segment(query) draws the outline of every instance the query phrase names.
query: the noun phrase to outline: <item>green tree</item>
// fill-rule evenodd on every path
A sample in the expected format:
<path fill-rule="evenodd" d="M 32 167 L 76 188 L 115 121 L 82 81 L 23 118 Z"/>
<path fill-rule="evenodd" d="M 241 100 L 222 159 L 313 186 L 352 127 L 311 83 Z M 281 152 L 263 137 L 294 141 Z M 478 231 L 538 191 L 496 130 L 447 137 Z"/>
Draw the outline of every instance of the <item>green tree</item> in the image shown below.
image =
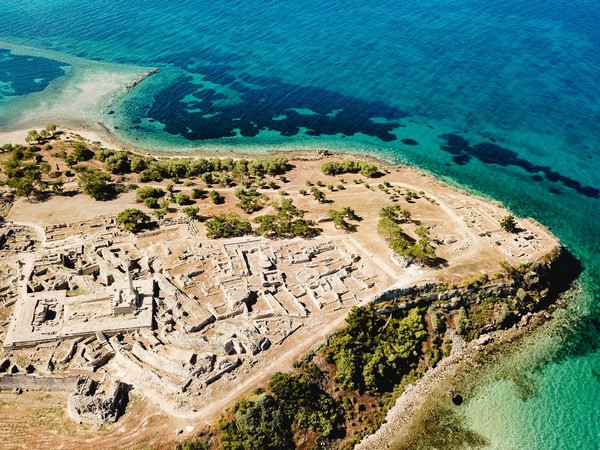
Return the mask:
<path fill-rule="evenodd" d="M 187 194 L 180 192 L 179 193 L 175 195 L 174 200 L 178 205 L 189 205 L 193 203 L 193 202 Z"/>
<path fill-rule="evenodd" d="M 501 228 L 505 231 L 511 233 L 515 233 L 518 231 L 517 224 L 515 217 L 512 215 L 508 215 L 504 217 L 503 217 L 500 223 Z"/>
<path fill-rule="evenodd" d="M 215 204 L 220 205 L 218 204 L 222 204 L 225 202 L 225 198 L 218 193 L 217 191 L 213 190 L 212 190 L 209 195 L 211 201 Z"/>
<path fill-rule="evenodd" d="M 55 135 L 57 128 L 58 127 L 54 124 L 47 124 L 45 128 L 45 129 L 49 135 L 53 137 Z"/>
<path fill-rule="evenodd" d="M 292 437 L 292 433 L 289 421 L 276 399 L 272 396 L 264 393 L 250 398 L 241 400 L 236 403 L 233 420 L 223 420 L 219 421 L 220 435 L 219 440 L 223 450 L 250 450 L 254 449 L 269 450 L 289 450 L 295 448 Z"/>
<path fill-rule="evenodd" d="M 93 167 L 87 167 L 79 171 L 79 184 L 83 193 L 91 197 L 96 200 L 108 200 L 114 198 L 116 195 L 116 191 L 114 186 L 111 182 L 111 176 Z"/>
<path fill-rule="evenodd" d="M 240 208 L 245 212 L 249 214 L 262 209 L 262 203 L 266 198 L 265 194 L 261 194 L 254 188 L 247 189 L 241 188 L 237 188 L 235 191 L 235 195 L 240 201 L 235 205 Z"/>
<path fill-rule="evenodd" d="M 104 160 L 104 169 L 113 174 L 125 174 L 131 172 L 130 162 L 128 156 L 127 152 L 116 152 Z"/>
<path fill-rule="evenodd" d="M 189 206 L 182 208 L 182 212 L 189 217 L 194 219 L 198 217 L 199 207 L 195 205 L 193 206 Z"/>
<path fill-rule="evenodd" d="M 271 378 L 269 382 L 269 389 L 279 402 L 285 414 L 299 427 L 305 429 L 310 429 L 321 434 L 322 437 L 329 438 L 341 433 L 343 429 L 344 417 L 343 411 L 339 404 L 316 384 L 307 379 L 305 375 L 293 375 L 277 372 Z"/>
<path fill-rule="evenodd" d="M 308 238 L 313 237 L 319 234 L 320 230 L 316 228 L 314 222 L 303 218 L 305 212 L 296 207 L 291 199 L 285 197 L 280 204 L 274 204 L 278 214 L 272 215 L 264 215 L 256 217 L 254 221 L 259 224 L 256 233 L 264 236 L 288 238 L 293 237 L 303 237 Z"/>
<path fill-rule="evenodd" d="M 191 193 L 191 197 L 194 199 L 203 199 L 207 197 L 208 193 L 205 189 L 199 188 L 193 188 Z"/>
<path fill-rule="evenodd" d="M 134 208 L 128 208 L 117 215 L 116 222 L 123 231 L 130 232 L 136 232 L 141 230 L 147 227 L 151 220 L 149 216 L 141 210 Z"/>
<path fill-rule="evenodd" d="M 142 201 L 148 198 L 152 198 L 157 199 L 162 198 L 166 193 L 160 188 L 156 188 L 149 186 L 144 186 L 136 189 L 136 198 L 138 201 Z"/>
<path fill-rule="evenodd" d="M 207 233 L 207 237 L 212 238 L 227 238 L 243 236 L 252 233 L 252 228 L 250 222 L 247 221 L 234 214 L 228 215 L 217 215 L 206 221 L 205 225 Z"/>
<path fill-rule="evenodd" d="M 338 211 L 332 209 L 328 211 L 328 216 L 332 221 L 335 227 L 336 228 L 340 228 L 346 231 L 355 231 L 357 227 L 351 224 L 346 221 L 342 212 Z"/>
<path fill-rule="evenodd" d="M 325 195 L 322 191 L 315 187 L 311 187 L 311 193 L 317 202 L 322 203 L 327 203 L 327 199 Z"/>

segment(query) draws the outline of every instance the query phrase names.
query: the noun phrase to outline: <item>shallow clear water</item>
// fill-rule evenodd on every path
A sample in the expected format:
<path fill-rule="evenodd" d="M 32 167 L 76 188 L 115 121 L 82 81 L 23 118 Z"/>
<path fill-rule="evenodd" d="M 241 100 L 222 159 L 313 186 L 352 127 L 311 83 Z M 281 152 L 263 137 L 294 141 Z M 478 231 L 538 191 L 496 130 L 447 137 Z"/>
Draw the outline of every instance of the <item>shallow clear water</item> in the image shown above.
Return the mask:
<path fill-rule="evenodd" d="M 324 147 L 370 153 L 425 168 L 448 181 L 504 202 L 519 215 L 532 216 L 551 228 L 584 263 L 583 289 L 570 309 L 539 333 L 517 358 L 534 361 L 521 367 L 536 387 L 535 394 L 523 401 L 510 381 L 491 384 L 466 406 L 467 423 L 488 439 L 492 448 L 567 448 L 596 449 L 600 440 L 598 409 L 600 402 L 599 310 L 600 170 L 600 7 L 595 1 L 521 0 L 395 2 L 383 0 L 316 3 L 301 1 L 157 1 L 5 0 L 0 3 L 0 38 L 10 52 L 0 50 L 0 129 L 51 122 L 93 125 L 100 121 L 126 141 L 150 148 L 175 150 L 200 147 L 249 150 Z M 125 95 L 123 86 L 152 66 L 160 69 Z"/>

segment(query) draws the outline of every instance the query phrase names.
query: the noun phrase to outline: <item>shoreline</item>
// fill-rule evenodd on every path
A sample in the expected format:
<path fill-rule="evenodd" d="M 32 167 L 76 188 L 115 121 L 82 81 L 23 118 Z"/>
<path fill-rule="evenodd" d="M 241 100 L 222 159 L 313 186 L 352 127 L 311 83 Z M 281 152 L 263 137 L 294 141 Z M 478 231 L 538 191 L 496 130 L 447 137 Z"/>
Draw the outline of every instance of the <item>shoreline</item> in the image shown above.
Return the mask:
<path fill-rule="evenodd" d="M 138 147 L 121 139 L 102 122 L 96 122 L 92 125 L 74 124 L 61 125 L 57 123 L 58 130 L 64 133 L 82 137 L 91 142 L 98 141 L 105 147 L 128 152 L 142 156 L 151 156 L 161 158 L 225 158 L 230 157 L 235 159 L 250 158 L 264 156 L 285 156 L 292 160 L 316 160 L 324 157 L 357 158 L 382 164 L 388 167 L 404 168 L 412 170 L 435 181 L 455 191 L 480 198 L 492 204 L 505 206 L 498 200 L 488 196 L 481 192 L 463 186 L 446 177 L 441 176 L 406 161 L 394 160 L 370 153 L 361 153 L 352 149 L 345 150 L 324 148 L 320 147 L 301 149 L 265 149 L 261 151 L 227 149 L 221 152 L 215 150 L 210 146 L 199 146 L 193 149 L 169 151 Z M 4 130 L 0 129 L 0 146 L 8 143 L 17 144 L 25 144 L 24 138 L 29 130 L 43 128 L 45 124 L 26 128 L 20 126 Z M 328 153 L 324 156 L 318 154 L 317 150 L 324 150 Z M 551 234 L 553 232 L 543 224 L 538 224 Z M 14 139 L 20 139 L 17 143 Z"/>
<path fill-rule="evenodd" d="M 151 148 L 138 144 L 132 143 L 121 138 L 104 123 L 97 121 L 90 125 L 85 125 L 81 123 L 70 122 L 65 124 L 64 120 L 57 124 L 58 130 L 66 134 L 78 135 L 90 141 L 99 141 L 103 146 L 140 155 L 167 158 L 189 158 L 212 157 L 224 158 L 228 157 L 237 158 L 248 158 L 266 155 L 275 156 L 288 156 L 292 159 L 317 159 L 316 151 L 321 150 L 329 151 L 329 156 L 357 157 L 363 159 L 396 166 L 410 167 L 425 173 L 425 171 L 402 161 L 397 161 L 369 153 L 361 153 L 350 148 L 348 150 L 327 148 L 314 145 L 309 145 L 305 148 L 301 146 L 287 148 L 251 147 L 242 148 L 229 144 L 224 144 L 220 147 L 209 145 L 172 150 Z M 0 127 L 0 146 L 8 143 L 17 144 L 25 144 L 24 138 L 29 130 L 42 128 L 46 125 L 31 121 L 32 125 L 25 128 L 22 124 L 12 127 Z"/>
<path fill-rule="evenodd" d="M 419 414 L 428 404 L 443 401 L 451 403 L 450 399 L 456 385 L 460 385 L 463 377 L 470 374 L 473 368 L 482 364 L 481 359 L 502 350 L 506 350 L 510 344 L 518 345 L 529 335 L 553 317 L 550 309 L 543 309 L 529 315 L 525 315 L 517 325 L 511 329 L 490 332 L 482 335 L 478 338 L 468 343 L 463 341 L 460 349 L 452 352 L 449 356 L 442 359 L 435 367 L 428 369 L 424 376 L 412 384 L 407 385 L 394 404 L 388 411 L 382 424 L 375 433 L 367 436 L 354 446 L 354 450 L 388 450 L 394 448 L 394 444 L 403 438 L 410 436 L 412 427 L 420 419 Z"/>

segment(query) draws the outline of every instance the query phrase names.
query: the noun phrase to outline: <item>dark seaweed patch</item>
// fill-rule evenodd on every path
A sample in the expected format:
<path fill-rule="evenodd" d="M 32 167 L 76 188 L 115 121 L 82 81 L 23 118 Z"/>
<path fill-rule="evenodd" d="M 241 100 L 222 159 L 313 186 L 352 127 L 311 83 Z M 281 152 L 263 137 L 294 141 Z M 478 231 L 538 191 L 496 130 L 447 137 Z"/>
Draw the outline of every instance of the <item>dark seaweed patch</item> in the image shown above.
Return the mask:
<path fill-rule="evenodd" d="M 224 86 L 222 93 L 194 81 L 193 77 L 185 76 L 158 92 L 147 115 L 165 125 L 164 130 L 170 134 L 182 136 L 189 140 L 204 140 L 236 136 L 236 130 L 244 137 L 256 136 L 262 130 L 277 131 L 283 136 L 295 136 L 303 130 L 309 136 L 336 135 L 351 136 L 360 133 L 377 138 L 385 142 L 398 140 L 392 131 L 400 126 L 399 119 L 407 115 L 403 112 L 382 102 L 363 100 L 313 86 L 304 86 L 287 83 L 276 77 L 252 75 L 244 72 L 238 73 L 225 57 L 206 52 L 199 55 L 183 53 L 167 58 L 169 62 L 182 66 L 187 71 L 202 75 L 203 80 Z M 382 117 L 386 119 L 385 123 L 376 123 L 372 117 Z M 183 101 L 191 95 L 198 101 Z M 303 113 L 303 110 L 310 110 L 310 114 Z M 212 65 L 201 62 L 210 61 Z"/>
<path fill-rule="evenodd" d="M 413 139 L 407 138 L 403 139 L 402 138 L 401 142 L 406 145 L 412 146 L 416 146 L 419 145 L 419 142 Z"/>
<path fill-rule="evenodd" d="M 440 146 L 441 149 L 453 155 L 453 161 L 459 165 L 464 165 L 473 157 L 486 164 L 490 164 L 499 165 L 504 167 L 511 166 L 515 166 L 519 167 L 541 179 L 541 176 L 537 173 L 543 173 L 546 179 L 551 182 L 560 183 L 576 191 L 581 194 L 591 198 L 600 198 L 600 190 L 590 186 L 584 186 L 579 182 L 563 175 L 553 170 L 549 167 L 534 164 L 527 160 L 520 157 L 516 152 L 493 143 L 489 142 L 485 142 L 472 145 L 463 137 L 455 134 L 443 134 L 438 137 L 446 141 L 446 144 Z"/>
<path fill-rule="evenodd" d="M 15 55 L 6 49 L 0 49 L 0 82 L 9 83 L 10 88 L 0 90 L 0 97 L 5 96 L 18 96 L 43 91 L 48 85 L 54 79 L 64 75 L 64 71 L 62 67 L 68 65 L 58 61 L 40 57 L 36 57 L 21 55 Z"/>

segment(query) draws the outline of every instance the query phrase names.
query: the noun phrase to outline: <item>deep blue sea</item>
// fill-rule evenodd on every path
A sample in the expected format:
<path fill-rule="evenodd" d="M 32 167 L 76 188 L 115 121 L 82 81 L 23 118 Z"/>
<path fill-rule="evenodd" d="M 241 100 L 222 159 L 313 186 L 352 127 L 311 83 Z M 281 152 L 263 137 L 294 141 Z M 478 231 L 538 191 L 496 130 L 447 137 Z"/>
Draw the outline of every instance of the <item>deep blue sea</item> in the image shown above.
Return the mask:
<path fill-rule="evenodd" d="M 185 0 L 1 0 L 0 13 L 0 131 L 50 122 L 109 128 L 124 141 L 150 149 L 264 150 L 321 147 L 373 154 L 426 169 L 453 184 L 503 202 L 521 216 L 532 216 L 549 227 L 582 262 L 586 269 L 572 305 L 528 340 L 519 353 L 495 368 L 498 376 L 467 403 L 462 418 L 495 449 L 600 449 L 600 135 L 600 2 L 589 0 L 475 0 L 402 2 L 387 0 L 329 2 L 257 0 L 252 2 Z M 161 69 L 126 94 L 122 86 L 150 68 Z M 515 381 L 515 370 L 533 386 L 533 394 L 523 398 Z"/>

